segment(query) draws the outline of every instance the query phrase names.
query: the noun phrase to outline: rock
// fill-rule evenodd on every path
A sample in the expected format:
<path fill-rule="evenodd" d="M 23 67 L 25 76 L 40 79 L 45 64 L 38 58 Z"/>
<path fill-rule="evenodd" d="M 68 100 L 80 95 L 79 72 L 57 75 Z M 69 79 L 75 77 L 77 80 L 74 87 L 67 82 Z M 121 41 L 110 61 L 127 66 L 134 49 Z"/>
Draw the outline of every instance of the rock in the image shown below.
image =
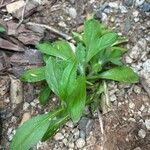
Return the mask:
<path fill-rule="evenodd" d="M 136 108 L 135 107 L 135 104 L 132 102 L 129 103 L 129 108 L 132 109 Z"/>
<path fill-rule="evenodd" d="M 5 94 L 9 91 L 10 80 L 8 76 L 0 76 L 0 99 L 2 97 L 3 98 Z"/>
<path fill-rule="evenodd" d="M 145 106 L 143 104 L 140 109 L 141 113 L 145 108 Z"/>
<path fill-rule="evenodd" d="M 63 142 L 66 147 L 68 143 L 68 140 L 65 138 L 61 141 Z"/>
<path fill-rule="evenodd" d="M 10 98 L 12 103 L 14 104 L 18 104 L 22 102 L 23 100 L 23 93 L 22 82 L 18 79 L 14 78 L 16 77 L 11 76 L 10 78 L 11 82 L 10 89 Z"/>
<path fill-rule="evenodd" d="M 39 142 L 36 147 L 36 149 L 41 150 L 49 150 L 49 146 L 47 142 Z"/>
<path fill-rule="evenodd" d="M 124 26 L 124 30 L 127 34 L 131 28 L 132 23 L 131 22 L 130 18 L 127 18 L 125 21 Z"/>
<path fill-rule="evenodd" d="M 126 63 L 127 63 L 131 64 L 133 61 L 129 56 L 126 56 L 125 59 Z"/>
<path fill-rule="evenodd" d="M 119 8 L 121 12 L 122 14 L 123 12 L 123 14 L 128 12 L 128 11 L 125 6 L 121 5 L 120 4 Z"/>
<path fill-rule="evenodd" d="M 102 11 L 103 10 L 99 9 L 95 12 L 94 18 L 98 20 L 101 20 L 102 18 Z"/>
<path fill-rule="evenodd" d="M 64 139 L 64 135 L 63 137 L 62 133 L 57 133 L 54 137 L 54 139 L 58 141 L 59 140 L 60 140 Z"/>
<path fill-rule="evenodd" d="M 20 124 L 21 125 L 25 122 L 31 118 L 31 114 L 29 112 L 25 112 L 27 113 L 24 113 Z"/>
<path fill-rule="evenodd" d="M 145 130 L 141 129 L 140 129 L 138 133 L 138 136 L 142 138 L 145 138 L 146 134 Z"/>
<path fill-rule="evenodd" d="M 134 17 L 138 17 L 139 13 L 137 10 L 135 11 L 133 11 L 133 15 Z"/>
<path fill-rule="evenodd" d="M 102 13 L 102 21 L 106 21 L 108 18 L 107 14 L 106 13 Z"/>
<path fill-rule="evenodd" d="M 26 102 L 23 104 L 23 110 L 27 110 L 29 108 L 30 104 Z"/>
<path fill-rule="evenodd" d="M 133 5 L 133 0 L 125 0 L 125 2 L 124 2 L 126 6 L 130 7 L 131 6 Z"/>
<path fill-rule="evenodd" d="M 135 22 L 139 22 L 139 18 L 137 17 L 135 18 L 134 19 Z"/>
<path fill-rule="evenodd" d="M 79 133 L 80 137 L 80 138 L 85 139 L 86 137 L 86 133 L 82 130 L 81 129 Z"/>
<path fill-rule="evenodd" d="M 66 126 L 70 127 L 71 128 L 75 127 L 74 126 L 72 121 L 68 121 L 66 124 Z"/>
<path fill-rule="evenodd" d="M 93 124 L 93 120 L 86 117 L 82 117 L 80 121 L 79 122 L 78 128 L 81 130 L 83 130 L 86 134 L 88 136 L 91 130 Z"/>
<path fill-rule="evenodd" d="M 134 92 L 138 94 L 140 94 L 142 89 L 140 89 L 142 88 L 136 85 L 134 87 Z"/>
<path fill-rule="evenodd" d="M 75 8 L 69 8 L 68 12 L 69 12 L 70 17 L 71 17 L 75 19 L 77 17 L 77 13 Z"/>
<path fill-rule="evenodd" d="M 131 58 L 136 60 L 136 58 L 137 60 L 141 52 L 140 47 L 139 49 L 138 45 L 135 45 L 132 49 L 130 53 L 129 54 L 129 55 Z"/>
<path fill-rule="evenodd" d="M 145 121 L 145 125 L 148 130 L 150 130 L 150 119 L 146 119 Z"/>
<path fill-rule="evenodd" d="M 142 9 L 144 10 L 142 11 L 149 12 L 150 12 L 150 3 L 146 3 L 148 2 L 144 3 Z"/>
<path fill-rule="evenodd" d="M 6 6 L 7 11 L 8 13 L 12 13 L 21 8 L 25 5 L 25 1 L 24 0 L 20 0 L 15 2 L 14 2 L 7 5 Z"/>
<path fill-rule="evenodd" d="M 144 81 L 147 85 L 149 89 L 150 87 L 150 59 L 148 59 L 143 63 L 142 68 L 143 68 L 140 73 L 142 77 L 143 77 L 145 81 Z"/>
<path fill-rule="evenodd" d="M 118 2 L 109 2 L 108 6 L 109 4 L 109 7 L 117 9 L 119 8 L 119 6 Z"/>
<path fill-rule="evenodd" d="M 68 147 L 70 148 L 74 148 L 74 146 L 75 146 L 73 142 L 71 143 L 69 143 Z"/>
<path fill-rule="evenodd" d="M 79 132 L 78 128 L 74 128 L 76 129 L 73 129 L 72 133 L 73 133 L 75 139 L 79 138 Z"/>
<path fill-rule="evenodd" d="M 141 6 L 144 2 L 146 0 L 136 0 L 135 2 L 135 6 Z"/>
<path fill-rule="evenodd" d="M 115 99 L 117 99 L 115 94 L 111 95 L 110 96 L 110 101 L 113 102 L 117 100 Z"/>
<path fill-rule="evenodd" d="M 139 147 L 137 147 L 132 150 L 141 150 L 141 148 Z"/>
<path fill-rule="evenodd" d="M 78 148 L 80 149 L 83 148 L 85 144 L 85 140 L 81 138 L 79 138 L 76 142 L 77 149 Z"/>
<path fill-rule="evenodd" d="M 75 2 L 75 0 L 69 0 L 71 4 L 74 4 Z"/>
<path fill-rule="evenodd" d="M 62 21 L 61 21 L 57 24 L 61 27 L 65 27 L 63 28 L 67 27 L 66 23 Z"/>

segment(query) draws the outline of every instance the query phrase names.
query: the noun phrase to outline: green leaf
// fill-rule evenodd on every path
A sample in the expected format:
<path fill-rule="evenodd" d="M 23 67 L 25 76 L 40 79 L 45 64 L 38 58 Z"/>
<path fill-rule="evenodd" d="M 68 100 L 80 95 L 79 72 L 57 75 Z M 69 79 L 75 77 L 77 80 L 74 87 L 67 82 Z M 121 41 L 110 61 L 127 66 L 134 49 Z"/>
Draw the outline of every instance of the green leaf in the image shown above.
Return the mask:
<path fill-rule="evenodd" d="M 66 63 L 65 65 L 64 61 L 60 61 L 50 57 L 47 61 L 46 64 L 46 68 L 45 72 L 46 80 L 51 90 L 58 96 L 60 96 L 60 83 L 61 79 L 65 66 L 66 68 Z"/>
<path fill-rule="evenodd" d="M 6 29 L 0 25 L 0 32 L 3 32 L 1 33 L 6 32 Z"/>
<path fill-rule="evenodd" d="M 83 37 L 85 45 L 86 45 L 87 50 L 93 49 L 95 40 L 96 40 L 100 37 L 101 31 L 100 25 L 99 22 L 93 19 L 91 19 L 87 21 L 84 23 L 84 37 Z"/>
<path fill-rule="evenodd" d="M 91 60 L 91 58 L 97 54 L 102 50 L 109 47 L 116 41 L 118 36 L 117 35 L 116 33 L 108 33 L 104 35 L 100 38 L 94 40 L 96 41 L 93 41 L 92 45 L 94 45 L 90 47 L 92 48 L 88 50 L 87 55 L 87 59 L 86 57 L 87 62 Z"/>
<path fill-rule="evenodd" d="M 40 115 L 36 117 L 34 117 L 26 122 L 20 127 L 19 128 L 16 133 L 11 144 L 10 149 L 11 150 L 27 150 L 31 148 L 33 146 L 39 141 L 40 141 L 43 136 L 47 130 L 49 126 L 49 123 L 50 119 L 54 118 L 59 112 L 61 110 L 56 111 L 51 113 Z"/>
<path fill-rule="evenodd" d="M 76 87 L 70 96 L 69 96 L 67 100 L 68 102 L 68 111 L 72 120 L 74 121 L 72 122 L 76 122 L 75 123 L 79 121 L 82 114 L 85 106 L 86 96 L 86 81 L 85 76 L 79 76 L 76 82 Z"/>
<path fill-rule="evenodd" d="M 48 101 L 48 99 L 50 95 L 51 91 L 49 87 L 47 86 L 45 87 L 40 91 L 39 96 L 39 100 L 41 105 L 46 105 Z"/>
<path fill-rule="evenodd" d="M 108 79 L 122 82 L 129 83 L 137 83 L 139 81 L 139 77 L 138 76 L 131 68 L 124 66 L 120 67 L 117 67 L 109 70 L 102 73 L 97 76 L 90 77 L 87 79 L 97 79 L 101 78 L 104 79 Z"/>
<path fill-rule="evenodd" d="M 73 85 L 76 79 L 77 71 L 77 63 L 75 62 L 73 63 L 69 63 L 67 67 L 64 69 L 61 80 L 60 85 L 61 95 L 61 99 L 64 100 L 69 96 L 67 95 L 70 95 L 73 90 L 74 86 Z"/>
<path fill-rule="evenodd" d="M 21 80 L 27 82 L 36 82 L 41 81 L 45 79 L 45 67 L 38 67 L 40 68 L 35 68 L 27 71 L 21 76 Z"/>
<path fill-rule="evenodd" d="M 70 46 L 67 42 L 63 41 L 60 41 L 56 42 L 52 44 L 48 42 L 41 43 L 36 45 L 37 50 L 38 49 L 43 53 L 48 55 L 53 56 L 66 60 L 73 58 L 74 58 L 74 54 Z"/>
<path fill-rule="evenodd" d="M 73 50 L 69 44 L 68 42 L 62 41 L 58 41 L 53 44 L 55 49 L 56 47 L 59 53 L 63 60 L 64 59 L 65 60 L 74 59 L 75 57 Z"/>
<path fill-rule="evenodd" d="M 74 38 L 76 42 L 80 42 L 83 43 L 83 36 L 80 34 L 76 32 L 72 32 Z"/>
<path fill-rule="evenodd" d="M 50 124 L 47 130 L 42 139 L 42 141 L 45 141 L 54 135 L 63 124 L 64 126 L 64 122 L 65 124 L 69 118 L 67 113 L 66 115 L 66 113 L 63 109 L 62 113 L 61 111 L 60 114 L 59 114 L 54 118 L 51 120 L 50 119 Z"/>
<path fill-rule="evenodd" d="M 80 43 L 77 45 L 76 52 L 76 57 L 79 64 L 79 70 L 81 74 L 85 74 L 85 69 L 86 55 L 86 51 L 84 46 Z"/>

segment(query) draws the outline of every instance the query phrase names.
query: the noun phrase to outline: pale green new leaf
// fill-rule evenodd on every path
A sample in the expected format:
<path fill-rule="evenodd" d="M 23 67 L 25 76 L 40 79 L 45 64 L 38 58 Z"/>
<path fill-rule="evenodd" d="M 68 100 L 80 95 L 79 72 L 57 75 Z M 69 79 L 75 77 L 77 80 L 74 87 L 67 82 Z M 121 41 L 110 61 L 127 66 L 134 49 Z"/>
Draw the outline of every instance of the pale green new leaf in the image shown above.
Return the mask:
<path fill-rule="evenodd" d="M 55 117 L 55 115 L 59 112 L 55 111 L 57 112 L 54 112 L 37 116 L 38 117 L 34 117 L 26 122 L 20 127 L 19 128 L 16 133 L 11 144 L 10 149 L 11 150 L 28 150 L 38 142 L 40 141 L 47 130 L 49 126 L 49 120 Z"/>
<path fill-rule="evenodd" d="M 80 120 L 80 116 L 81 117 L 85 106 L 86 98 L 86 81 L 85 76 L 79 76 L 76 83 L 76 87 L 70 96 L 69 95 L 67 102 L 68 100 L 68 111 L 72 120 L 74 121 L 72 122 L 78 122 Z"/>
<path fill-rule="evenodd" d="M 46 87 L 45 87 L 40 91 L 39 96 L 39 100 L 40 104 L 45 105 L 47 104 L 49 96 L 50 96 L 51 90 L 47 85 Z"/>
<path fill-rule="evenodd" d="M 21 80 L 27 82 L 36 82 L 41 81 L 45 79 L 45 67 L 38 67 L 40 68 L 35 68 L 27 71 L 21 76 Z"/>
<path fill-rule="evenodd" d="M 98 77 L 100 78 L 113 80 L 127 83 L 137 83 L 139 81 L 139 77 L 138 76 L 131 68 L 124 66 L 120 67 L 117 67 L 104 72 L 100 74 L 99 75 Z"/>

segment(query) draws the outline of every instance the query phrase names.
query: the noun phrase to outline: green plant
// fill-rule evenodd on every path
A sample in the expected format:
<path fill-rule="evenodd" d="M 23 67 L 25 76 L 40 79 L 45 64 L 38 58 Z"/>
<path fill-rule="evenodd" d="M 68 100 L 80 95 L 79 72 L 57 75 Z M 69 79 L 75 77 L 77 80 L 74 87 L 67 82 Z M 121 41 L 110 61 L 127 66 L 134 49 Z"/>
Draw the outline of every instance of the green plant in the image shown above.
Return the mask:
<path fill-rule="evenodd" d="M 43 53 L 44 66 L 27 71 L 21 77 L 22 81 L 31 82 L 46 81 L 46 85 L 41 91 L 39 96 L 39 100 L 42 105 L 44 105 L 48 102 L 50 93 L 52 92 L 59 98 L 60 102 L 59 107 L 51 112 L 35 117 L 23 124 L 17 131 L 15 135 L 11 144 L 11 150 L 27 150 L 39 141 L 44 141 L 55 134 L 60 127 L 64 124 L 70 119 L 75 123 L 79 121 L 83 113 L 84 109 L 86 105 L 91 105 L 92 108 L 99 107 L 102 109 L 104 104 L 102 100 L 102 96 L 106 89 L 106 85 L 105 80 L 111 80 L 123 82 L 128 83 L 136 83 L 139 79 L 136 73 L 133 72 L 130 68 L 123 65 L 121 61 L 122 56 L 126 50 L 117 45 L 121 43 L 125 40 L 117 36 L 118 35 L 95 20 L 92 19 L 85 22 L 84 27 L 84 31 L 82 34 L 74 33 L 73 34 L 76 41 L 75 52 L 68 42 L 64 41 L 59 41 L 52 43 L 47 42 L 41 43 L 35 46 Z"/>
<path fill-rule="evenodd" d="M 0 26 L 0 33 L 6 32 L 5 28 L 1 25 Z"/>

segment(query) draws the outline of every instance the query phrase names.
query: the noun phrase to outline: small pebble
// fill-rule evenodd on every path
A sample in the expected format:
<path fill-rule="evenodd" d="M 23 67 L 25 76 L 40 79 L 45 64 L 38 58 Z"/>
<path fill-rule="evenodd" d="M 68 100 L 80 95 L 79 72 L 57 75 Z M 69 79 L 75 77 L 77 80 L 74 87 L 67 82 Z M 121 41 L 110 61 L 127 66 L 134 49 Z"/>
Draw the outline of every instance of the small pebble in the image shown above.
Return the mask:
<path fill-rule="evenodd" d="M 27 110 L 30 104 L 26 102 L 23 104 L 23 110 Z"/>
<path fill-rule="evenodd" d="M 129 108 L 133 109 L 135 106 L 136 105 L 132 102 L 129 103 Z"/>
<path fill-rule="evenodd" d="M 54 137 L 54 139 L 58 141 L 59 140 L 60 140 L 64 139 L 64 135 L 63 137 L 62 133 L 57 133 Z"/>
<path fill-rule="evenodd" d="M 66 126 L 70 127 L 71 128 L 75 127 L 74 126 L 72 121 L 68 121 L 66 124 Z"/>
<path fill-rule="evenodd" d="M 150 119 L 146 119 L 145 121 L 145 125 L 148 130 L 150 130 Z"/>
<path fill-rule="evenodd" d="M 139 147 L 137 147 L 132 150 L 141 150 L 141 148 Z"/>
<path fill-rule="evenodd" d="M 136 85 L 134 87 L 134 92 L 138 94 L 142 93 L 141 92 L 141 87 L 140 87 Z"/>
<path fill-rule="evenodd" d="M 25 112 L 27 113 L 24 113 L 20 124 L 21 125 L 25 122 L 31 118 L 31 114 L 29 112 Z"/>
<path fill-rule="evenodd" d="M 77 13 L 75 8 L 69 8 L 69 11 L 68 9 L 70 17 L 75 18 L 77 17 Z"/>
<path fill-rule="evenodd" d="M 150 3 L 144 3 L 143 6 L 143 11 L 148 12 L 150 12 Z"/>
<path fill-rule="evenodd" d="M 145 138 L 146 134 L 145 130 L 141 129 L 140 129 L 138 133 L 138 136 L 142 138 Z"/>
<path fill-rule="evenodd" d="M 136 0 L 135 2 L 135 6 L 141 6 L 144 2 L 146 0 Z"/>
<path fill-rule="evenodd" d="M 79 138 L 76 142 L 77 149 L 78 147 L 79 149 L 84 147 L 85 143 L 85 140 L 81 138 Z"/>
<path fill-rule="evenodd" d="M 109 4 L 109 7 L 117 9 L 119 8 L 119 6 L 117 2 L 109 2 L 108 6 Z"/>
<path fill-rule="evenodd" d="M 129 64 L 133 62 L 133 60 L 128 56 L 126 56 L 125 59 L 126 63 L 130 63 Z"/>
<path fill-rule="evenodd" d="M 74 146 L 74 143 L 69 143 L 68 147 L 69 145 L 69 148 L 74 148 L 75 144 Z"/>
<path fill-rule="evenodd" d="M 115 94 L 114 94 L 110 96 L 110 101 L 113 102 L 117 100 L 115 99 L 117 99 Z"/>
<path fill-rule="evenodd" d="M 62 21 L 57 24 L 61 27 L 66 27 L 67 26 L 65 22 Z"/>

